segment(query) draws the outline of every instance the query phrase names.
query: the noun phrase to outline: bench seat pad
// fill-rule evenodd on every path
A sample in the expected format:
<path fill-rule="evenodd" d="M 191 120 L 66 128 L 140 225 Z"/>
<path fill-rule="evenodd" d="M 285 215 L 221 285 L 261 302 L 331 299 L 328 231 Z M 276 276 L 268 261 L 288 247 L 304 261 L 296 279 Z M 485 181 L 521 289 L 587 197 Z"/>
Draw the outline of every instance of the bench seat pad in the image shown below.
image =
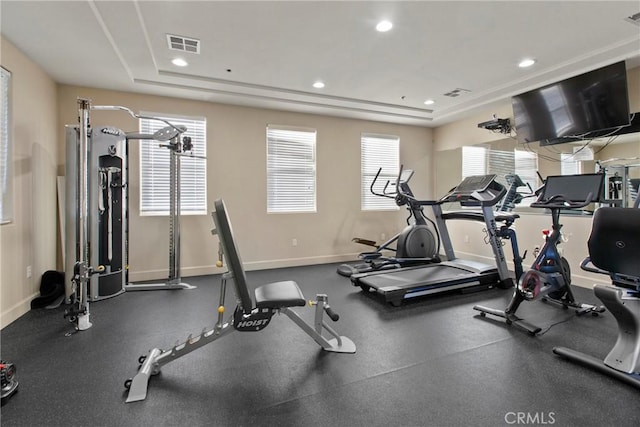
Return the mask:
<path fill-rule="evenodd" d="M 306 302 L 304 296 L 295 281 L 281 281 L 263 285 L 256 288 L 255 291 L 256 308 L 277 308 L 284 307 L 305 306 Z"/>

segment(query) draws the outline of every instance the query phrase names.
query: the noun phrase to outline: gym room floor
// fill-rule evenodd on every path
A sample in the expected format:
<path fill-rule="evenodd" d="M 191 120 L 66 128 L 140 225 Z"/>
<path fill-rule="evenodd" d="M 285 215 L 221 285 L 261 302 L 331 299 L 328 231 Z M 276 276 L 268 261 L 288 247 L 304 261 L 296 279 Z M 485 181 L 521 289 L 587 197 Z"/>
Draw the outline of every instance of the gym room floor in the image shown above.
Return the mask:
<path fill-rule="evenodd" d="M 185 282 L 198 286 L 196 290 L 132 292 L 91 304 L 92 329 L 66 336 L 73 326 L 62 318 L 63 309 L 31 311 L 1 331 L 2 357 L 16 364 L 20 390 L 2 406 L 2 426 L 476 426 L 541 425 L 574 426 L 640 426 L 639 390 L 554 356 L 552 347 L 565 346 L 603 358 L 616 339 L 616 322 L 610 314 L 582 317 L 539 301 L 523 303 L 518 313 L 547 331 L 535 338 L 502 322 L 479 317 L 472 308 L 476 303 L 503 309 L 513 291 L 496 289 L 468 294 L 450 294 L 409 302 L 395 308 L 351 285 L 349 280 L 336 274 L 334 264 L 248 272 L 250 286 L 281 280 L 296 280 L 309 300 L 317 293 L 328 293 L 331 306 L 341 315 L 334 329 L 356 342 L 357 354 L 326 353 L 285 316 L 276 316 L 265 330 L 255 333 L 236 332 L 164 366 L 160 375 L 151 378 L 146 401 L 125 404 L 124 381 L 136 374 L 138 357 L 154 347 L 166 348 L 215 324 L 220 276 L 186 278 Z M 597 302 L 589 289 L 574 287 L 577 298 L 584 302 Z M 303 317 L 312 323 L 313 309 L 300 307 Z M 227 296 L 228 311 L 233 308 L 233 293 Z"/>

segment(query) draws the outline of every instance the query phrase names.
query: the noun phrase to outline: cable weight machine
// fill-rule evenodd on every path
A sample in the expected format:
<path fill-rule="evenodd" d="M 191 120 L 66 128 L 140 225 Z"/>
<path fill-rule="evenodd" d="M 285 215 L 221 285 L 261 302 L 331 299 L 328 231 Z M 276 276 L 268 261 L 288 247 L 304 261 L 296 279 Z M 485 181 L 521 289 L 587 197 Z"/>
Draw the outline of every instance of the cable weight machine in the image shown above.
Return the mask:
<path fill-rule="evenodd" d="M 168 149 L 170 153 L 169 206 L 169 274 L 166 282 L 160 283 L 154 283 L 136 284 L 130 283 L 125 286 L 125 290 L 132 291 L 176 289 L 194 289 L 195 286 L 182 282 L 180 271 L 180 189 L 181 185 L 180 176 L 180 160 L 184 153 L 192 150 L 191 138 L 187 136 L 180 137 L 188 129 L 183 126 L 175 126 L 165 121 L 170 126 L 160 129 L 151 136 L 143 134 L 134 134 L 128 135 L 128 139 L 151 139 L 166 142 L 159 145 Z M 164 120 L 152 117 L 144 117 L 136 114 L 126 109 L 133 117 L 160 120 Z M 125 107 L 114 107 L 118 109 L 125 109 Z"/>
<path fill-rule="evenodd" d="M 175 289 L 192 289 L 196 287 L 182 282 L 180 274 L 180 158 L 192 150 L 191 138 L 183 135 L 188 129 L 184 126 L 177 126 L 164 119 L 140 115 L 123 106 L 92 106 L 90 100 L 78 99 L 78 125 L 66 125 L 67 150 L 66 157 L 65 256 L 65 271 L 67 279 L 65 286 L 65 298 L 70 307 L 65 312 L 65 316 L 74 324 L 77 331 L 86 330 L 92 326 L 89 317 L 89 303 L 116 296 L 125 291 Z M 153 284 L 128 284 L 128 169 L 127 164 L 128 144 L 129 140 L 155 140 L 170 151 L 169 274 L 166 282 Z M 168 125 L 152 134 L 145 134 L 136 132 L 126 133 L 114 127 L 101 127 L 93 130 L 90 123 L 90 110 L 124 111 L 136 119 L 158 120 Z"/>

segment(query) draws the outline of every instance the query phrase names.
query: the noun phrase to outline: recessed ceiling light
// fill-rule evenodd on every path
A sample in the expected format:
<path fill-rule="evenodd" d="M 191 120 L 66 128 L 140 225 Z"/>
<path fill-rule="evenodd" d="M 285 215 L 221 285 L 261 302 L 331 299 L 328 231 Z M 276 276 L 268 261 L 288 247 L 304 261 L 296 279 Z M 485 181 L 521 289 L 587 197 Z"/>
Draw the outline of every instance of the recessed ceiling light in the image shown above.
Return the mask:
<path fill-rule="evenodd" d="M 531 66 L 537 62 L 533 59 L 526 58 L 528 59 L 524 59 L 517 65 L 521 68 L 526 68 Z"/>
<path fill-rule="evenodd" d="M 424 101 L 424 104 L 427 105 L 431 105 L 435 103 L 435 101 L 431 99 L 426 99 L 428 100 Z"/>
<path fill-rule="evenodd" d="M 320 81 L 317 81 L 313 83 L 313 87 L 319 89 L 326 87 L 324 83 Z"/>
<path fill-rule="evenodd" d="M 380 32 L 386 32 L 390 30 L 393 26 L 393 25 L 390 21 L 384 20 L 382 21 L 380 21 L 376 26 L 376 30 Z"/>
<path fill-rule="evenodd" d="M 187 61 L 181 58 L 174 58 L 171 62 L 175 65 L 177 66 L 184 67 L 188 65 Z"/>

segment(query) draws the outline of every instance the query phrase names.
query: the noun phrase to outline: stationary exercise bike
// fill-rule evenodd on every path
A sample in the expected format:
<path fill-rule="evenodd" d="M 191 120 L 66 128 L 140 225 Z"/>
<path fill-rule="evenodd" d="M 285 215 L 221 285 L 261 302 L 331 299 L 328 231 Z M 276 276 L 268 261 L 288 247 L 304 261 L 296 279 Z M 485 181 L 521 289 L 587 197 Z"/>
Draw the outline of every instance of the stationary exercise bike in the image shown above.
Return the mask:
<path fill-rule="evenodd" d="M 408 183 L 415 171 L 408 169 L 402 170 L 395 182 L 387 181 L 381 193 L 374 189 L 382 170 L 380 167 L 370 187 L 370 192 L 377 196 L 394 199 L 397 206 L 405 206 L 410 214 L 406 221 L 407 227 L 387 241 L 379 245 L 374 241 L 361 238 L 353 238 L 354 242 L 374 247 L 374 251 L 364 252 L 359 255 L 363 262 L 356 264 L 341 264 L 336 271 L 342 276 L 349 277 L 353 274 L 425 264 L 440 262 L 438 255 L 440 247 L 440 241 L 437 231 L 433 233 L 430 229 L 437 230 L 433 221 L 425 216 L 423 212 L 423 206 L 416 201 Z M 389 257 L 382 256 L 384 250 L 395 252 L 395 256 Z M 427 224 L 427 220 L 431 225 L 431 229 Z M 388 187 L 395 187 L 391 191 Z M 395 243 L 397 247 L 391 247 Z"/>
<path fill-rule="evenodd" d="M 603 303 L 616 320 L 618 325 L 618 335 L 616 343 L 603 361 L 588 355 L 563 347 L 554 347 L 553 352 L 567 359 L 587 366 L 625 382 L 640 389 L 640 264 L 637 259 L 640 248 L 640 209 L 636 208 L 618 208 L 602 207 L 595 212 L 591 234 L 588 241 L 589 255 L 581 264 L 581 268 L 587 271 L 609 275 L 612 282 L 611 286 L 595 285 L 594 293 Z"/>
<path fill-rule="evenodd" d="M 584 175 L 549 176 L 536 202 L 532 203 L 530 207 L 550 209 L 552 219 L 552 229 L 531 268 L 520 277 L 517 287 L 510 302 L 505 310 L 499 310 L 481 306 L 474 306 L 474 310 L 479 311 L 481 318 L 489 314 L 506 319 L 507 324 L 516 326 L 535 336 L 542 329 L 526 321 L 516 315 L 516 311 L 522 302 L 538 299 L 558 305 L 564 308 L 575 308 L 577 316 L 589 313 L 596 315 L 605 311 L 604 307 L 580 303 L 576 301 L 571 290 L 570 266 L 567 260 L 561 256 L 557 247 L 561 242 L 562 236 L 561 231 L 562 225 L 559 221 L 561 210 L 566 209 L 579 209 L 599 200 L 602 193 L 604 174 L 586 174 Z"/>

